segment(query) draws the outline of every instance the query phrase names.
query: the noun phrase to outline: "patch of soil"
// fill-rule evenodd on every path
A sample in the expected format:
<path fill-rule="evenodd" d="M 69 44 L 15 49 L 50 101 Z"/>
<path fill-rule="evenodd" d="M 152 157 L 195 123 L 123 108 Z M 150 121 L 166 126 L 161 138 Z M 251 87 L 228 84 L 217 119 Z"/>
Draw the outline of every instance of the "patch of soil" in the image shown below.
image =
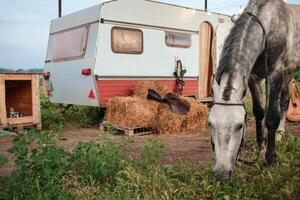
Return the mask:
<path fill-rule="evenodd" d="M 132 142 L 129 146 L 127 142 L 128 139 L 129 138 L 122 134 L 118 135 L 112 135 L 112 138 L 116 143 L 124 145 L 124 149 L 128 155 L 134 158 L 139 159 L 141 158 L 141 152 L 145 142 L 149 141 L 151 139 L 158 139 L 165 147 L 165 153 L 162 158 L 162 162 L 166 164 L 172 164 L 180 162 L 188 162 L 202 164 L 206 164 L 210 160 L 211 156 L 210 135 L 209 131 L 207 129 L 201 132 L 183 135 L 160 135 L 156 134 L 144 135 L 136 135 L 132 138 Z M 73 129 L 65 132 L 59 139 L 59 145 L 68 150 L 72 150 L 79 142 L 92 141 L 96 141 L 100 136 L 101 132 L 96 129 Z"/>

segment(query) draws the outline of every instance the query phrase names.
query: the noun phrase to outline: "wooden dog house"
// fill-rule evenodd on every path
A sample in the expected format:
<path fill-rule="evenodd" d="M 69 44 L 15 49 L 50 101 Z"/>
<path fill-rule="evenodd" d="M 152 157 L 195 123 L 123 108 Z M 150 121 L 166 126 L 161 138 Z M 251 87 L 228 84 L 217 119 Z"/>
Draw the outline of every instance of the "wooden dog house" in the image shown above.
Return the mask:
<path fill-rule="evenodd" d="M 24 74 L 10 73 L 8 74 L 0 74 L 0 129 L 11 128 L 16 128 L 19 130 L 25 127 L 34 127 L 40 130 L 41 128 L 40 102 L 39 97 L 39 74 Z"/>

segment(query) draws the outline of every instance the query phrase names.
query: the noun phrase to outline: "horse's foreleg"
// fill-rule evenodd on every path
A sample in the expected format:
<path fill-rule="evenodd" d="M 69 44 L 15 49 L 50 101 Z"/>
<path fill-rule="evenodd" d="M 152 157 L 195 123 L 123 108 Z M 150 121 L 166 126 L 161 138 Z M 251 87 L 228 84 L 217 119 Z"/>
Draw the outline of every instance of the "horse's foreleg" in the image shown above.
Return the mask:
<path fill-rule="evenodd" d="M 267 150 L 265 156 L 267 162 L 269 166 L 275 162 L 276 162 L 275 141 L 275 134 L 280 122 L 280 114 L 278 110 L 278 105 L 280 93 L 282 86 L 282 74 L 277 74 L 273 76 L 272 76 L 270 80 L 270 86 L 269 99 L 268 108 L 265 121 L 267 129 L 268 129 L 268 137 Z"/>
<path fill-rule="evenodd" d="M 289 103 L 290 96 L 289 91 L 288 85 L 291 79 L 291 75 L 287 75 L 283 78 L 284 80 L 282 84 L 282 87 L 280 99 L 280 100 L 281 118 L 279 126 L 277 130 L 281 131 L 285 131 L 286 116 Z"/>
<path fill-rule="evenodd" d="M 253 106 L 252 107 L 253 113 L 255 117 L 256 125 L 256 138 L 259 150 L 259 152 L 262 148 L 263 143 L 264 139 L 262 126 L 262 122 L 264 117 L 264 110 L 262 104 L 262 92 L 260 86 L 259 87 L 260 80 L 259 80 L 253 75 L 251 75 L 249 79 L 248 86 L 250 90 L 252 98 L 252 102 Z"/>

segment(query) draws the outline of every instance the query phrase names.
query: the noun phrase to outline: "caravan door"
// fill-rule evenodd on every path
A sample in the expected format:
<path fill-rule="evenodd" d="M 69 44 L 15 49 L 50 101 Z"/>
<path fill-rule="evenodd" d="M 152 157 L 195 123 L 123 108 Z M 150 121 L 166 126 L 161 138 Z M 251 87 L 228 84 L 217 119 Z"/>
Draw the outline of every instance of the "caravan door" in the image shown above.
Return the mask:
<path fill-rule="evenodd" d="M 98 96 L 95 84 L 94 67 L 94 58 L 98 27 L 98 23 L 91 24 L 50 34 L 45 67 L 45 79 L 49 97 L 51 102 L 56 103 L 73 104 L 80 105 L 99 106 Z"/>

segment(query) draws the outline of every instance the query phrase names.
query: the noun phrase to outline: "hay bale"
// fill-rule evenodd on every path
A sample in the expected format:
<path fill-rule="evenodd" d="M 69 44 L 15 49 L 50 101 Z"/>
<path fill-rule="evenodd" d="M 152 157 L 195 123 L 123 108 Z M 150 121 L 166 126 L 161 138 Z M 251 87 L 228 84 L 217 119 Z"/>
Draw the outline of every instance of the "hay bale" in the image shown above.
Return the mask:
<path fill-rule="evenodd" d="M 153 123 L 155 117 L 157 113 L 158 103 L 137 97 L 113 97 L 108 101 L 107 106 L 107 110 L 105 115 L 105 119 L 111 123 L 119 127 L 129 129 L 140 127 L 151 127 Z"/>
<path fill-rule="evenodd" d="M 147 99 L 148 89 L 152 89 L 154 90 L 161 95 L 161 96 L 170 92 L 170 91 L 159 83 L 160 82 L 154 81 L 141 81 L 137 83 L 134 89 L 134 95 L 135 97 L 139 97 L 143 99 Z"/>
<path fill-rule="evenodd" d="M 159 104 L 157 114 L 154 121 L 153 128 L 155 130 L 160 134 L 185 134 L 191 132 L 198 131 L 205 127 L 206 122 L 208 117 L 208 108 L 203 104 L 197 101 L 196 99 L 187 97 L 181 97 L 181 99 L 186 100 L 190 105 L 190 112 L 186 115 L 179 115 L 172 113 L 168 105 L 163 104 Z"/>
<path fill-rule="evenodd" d="M 179 97 L 190 105 L 190 112 L 186 115 L 179 115 L 172 113 L 170 107 L 165 104 L 160 104 L 154 101 L 147 100 L 148 89 L 152 89 L 156 91 L 161 95 L 171 92 L 156 81 L 142 81 L 137 83 L 136 87 L 134 89 L 134 97 L 114 97 L 110 99 L 107 105 L 107 109 L 105 119 L 111 123 L 119 127 L 129 129 L 140 127 L 151 128 L 155 130 L 160 134 L 184 134 L 198 131 L 205 127 L 206 122 L 208 115 L 208 110 L 206 106 L 193 98 L 185 97 Z"/>

